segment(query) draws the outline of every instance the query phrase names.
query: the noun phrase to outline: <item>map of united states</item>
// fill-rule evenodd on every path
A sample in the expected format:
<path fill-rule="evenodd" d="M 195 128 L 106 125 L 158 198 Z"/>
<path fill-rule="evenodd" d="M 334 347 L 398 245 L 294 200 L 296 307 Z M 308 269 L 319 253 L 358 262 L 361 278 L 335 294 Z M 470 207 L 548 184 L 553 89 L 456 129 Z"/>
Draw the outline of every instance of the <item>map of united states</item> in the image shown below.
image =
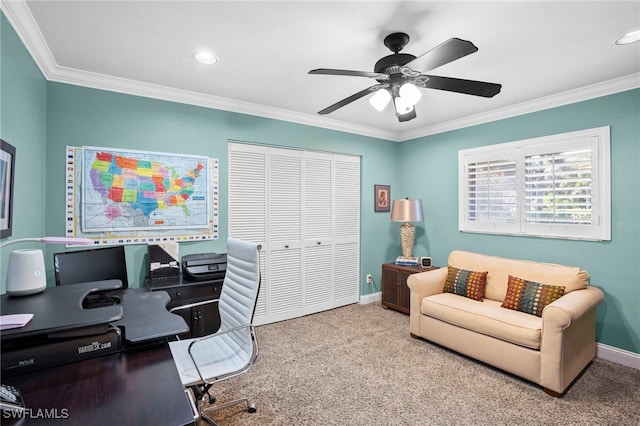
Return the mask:
<path fill-rule="evenodd" d="M 177 173 L 175 169 L 160 162 L 138 159 L 117 155 L 107 152 L 96 152 L 95 158 L 91 164 L 89 172 L 92 187 L 102 197 L 103 201 L 111 205 L 105 210 L 105 216 L 112 220 L 124 214 L 118 206 L 123 205 L 139 211 L 146 217 L 150 217 L 154 211 L 175 207 L 181 208 L 185 216 L 189 216 L 190 212 L 186 203 L 194 192 L 194 185 L 204 167 L 202 162 L 182 176 Z"/>

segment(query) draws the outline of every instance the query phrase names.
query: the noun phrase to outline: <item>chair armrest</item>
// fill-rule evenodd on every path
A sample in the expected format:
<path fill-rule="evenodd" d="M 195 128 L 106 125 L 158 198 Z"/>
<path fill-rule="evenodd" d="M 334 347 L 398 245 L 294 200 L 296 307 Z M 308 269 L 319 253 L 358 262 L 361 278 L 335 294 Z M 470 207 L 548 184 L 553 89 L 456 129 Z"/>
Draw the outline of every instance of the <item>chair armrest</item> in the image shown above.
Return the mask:
<path fill-rule="evenodd" d="M 227 330 L 221 331 L 216 332 L 216 333 L 193 339 L 190 343 L 187 351 L 191 354 L 192 348 L 195 345 L 201 342 L 211 339 L 219 338 L 222 336 L 244 329 L 249 329 L 249 332 L 253 338 L 255 331 L 253 324 L 247 324 L 249 325 L 244 325 L 232 328 Z"/>
<path fill-rule="evenodd" d="M 248 324 L 235 327 L 209 335 L 193 339 L 190 343 L 187 349 L 189 355 L 202 381 L 206 383 L 213 383 L 220 380 L 230 378 L 240 374 L 250 369 L 257 358 L 258 354 L 258 346 L 255 332 L 255 328 L 253 324 Z M 243 339 L 251 338 L 251 349 L 250 356 L 246 361 L 246 363 L 239 368 L 235 370 L 227 372 L 221 376 L 213 377 L 207 377 L 202 371 L 203 364 L 200 364 L 193 355 L 193 351 L 197 345 L 211 340 L 220 339 L 227 335 L 240 332 L 239 331 L 247 329 L 248 336 L 244 335 L 240 336 L 231 336 L 230 338 L 236 342 L 233 346 L 237 345 L 240 346 Z M 216 353 L 217 356 L 228 357 L 228 354 Z M 229 349 L 229 341 L 225 341 L 225 348 Z M 240 349 L 243 351 L 249 349 L 245 347 Z M 210 359 L 205 362 L 213 362 Z"/>
<path fill-rule="evenodd" d="M 407 284 L 410 290 L 410 333 L 414 336 L 420 336 L 420 332 L 419 328 L 421 305 L 422 301 L 425 297 L 443 292 L 448 270 L 448 268 L 439 268 L 432 270 L 418 273 L 410 275 L 407 279 Z"/>

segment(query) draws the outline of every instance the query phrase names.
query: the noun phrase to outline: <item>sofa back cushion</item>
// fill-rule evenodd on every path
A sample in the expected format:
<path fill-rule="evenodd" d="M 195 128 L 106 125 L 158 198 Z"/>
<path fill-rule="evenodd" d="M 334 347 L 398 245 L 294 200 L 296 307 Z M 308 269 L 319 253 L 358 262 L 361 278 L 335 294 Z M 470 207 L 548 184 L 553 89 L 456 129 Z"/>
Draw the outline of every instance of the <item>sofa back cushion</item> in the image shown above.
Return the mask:
<path fill-rule="evenodd" d="M 575 290 L 586 288 L 588 284 L 589 274 L 580 268 L 555 264 L 537 262 L 504 258 L 457 250 L 451 252 L 448 259 L 448 264 L 456 268 L 478 271 L 488 271 L 485 290 L 485 297 L 492 300 L 503 301 L 506 296 L 509 274 L 526 280 L 548 285 L 565 286 L 565 294 Z"/>

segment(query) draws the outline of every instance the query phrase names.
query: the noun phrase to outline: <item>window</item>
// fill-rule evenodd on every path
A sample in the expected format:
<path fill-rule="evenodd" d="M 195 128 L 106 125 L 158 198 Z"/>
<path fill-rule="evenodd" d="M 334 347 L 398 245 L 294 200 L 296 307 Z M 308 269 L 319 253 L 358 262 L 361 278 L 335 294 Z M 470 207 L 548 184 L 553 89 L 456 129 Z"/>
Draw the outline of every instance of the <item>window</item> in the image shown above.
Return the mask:
<path fill-rule="evenodd" d="M 459 231 L 591 240 L 611 240 L 610 211 L 610 127 L 603 127 L 587 130 L 459 151 Z"/>

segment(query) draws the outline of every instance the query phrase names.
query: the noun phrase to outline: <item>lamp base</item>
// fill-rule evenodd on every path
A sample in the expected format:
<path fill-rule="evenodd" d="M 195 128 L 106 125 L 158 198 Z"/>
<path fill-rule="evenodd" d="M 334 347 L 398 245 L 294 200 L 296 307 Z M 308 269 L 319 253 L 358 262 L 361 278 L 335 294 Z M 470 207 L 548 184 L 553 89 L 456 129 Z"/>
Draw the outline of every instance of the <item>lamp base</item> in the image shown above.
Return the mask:
<path fill-rule="evenodd" d="M 402 257 L 409 258 L 414 258 L 412 253 L 414 245 L 415 237 L 416 230 L 414 225 L 408 222 L 400 225 L 400 237 L 402 249 Z"/>
<path fill-rule="evenodd" d="M 25 249 L 21 250 L 11 251 L 8 262 L 6 285 L 6 293 L 11 296 L 25 296 L 39 293 L 45 290 L 46 286 L 46 276 L 43 252 L 39 249 Z"/>

